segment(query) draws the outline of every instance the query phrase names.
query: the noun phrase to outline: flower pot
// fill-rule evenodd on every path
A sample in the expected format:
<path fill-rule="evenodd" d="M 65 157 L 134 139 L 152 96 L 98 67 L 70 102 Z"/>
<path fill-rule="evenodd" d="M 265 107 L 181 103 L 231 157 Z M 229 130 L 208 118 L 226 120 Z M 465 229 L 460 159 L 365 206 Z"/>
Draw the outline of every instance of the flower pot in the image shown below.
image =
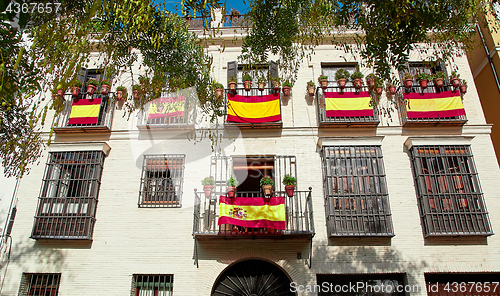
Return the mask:
<path fill-rule="evenodd" d="M 388 91 L 390 95 L 395 95 L 396 93 L 396 86 L 392 85 L 388 87 Z"/>
<path fill-rule="evenodd" d="M 96 86 L 92 85 L 87 85 L 87 94 L 89 95 L 93 95 L 96 90 Z"/>
<path fill-rule="evenodd" d="M 340 89 L 344 89 L 347 81 L 345 78 L 341 78 L 337 80 L 338 86 Z"/>
<path fill-rule="evenodd" d="M 406 88 L 411 88 L 413 85 L 413 79 L 411 78 L 407 78 L 404 80 L 404 84 Z"/>
<path fill-rule="evenodd" d="M 272 185 L 263 185 L 262 188 L 265 196 L 270 196 L 272 193 Z"/>
<path fill-rule="evenodd" d="M 258 82 L 258 87 L 259 91 L 263 91 L 265 88 L 265 82 Z"/>
<path fill-rule="evenodd" d="M 134 90 L 132 91 L 133 93 L 134 99 L 139 100 L 140 99 L 139 95 L 139 91 L 138 90 Z"/>
<path fill-rule="evenodd" d="M 272 84 L 273 88 L 275 91 L 279 91 L 280 89 L 280 83 L 277 81 L 273 81 Z"/>
<path fill-rule="evenodd" d="M 444 86 L 444 83 L 443 78 L 436 78 L 435 80 L 434 78 L 434 83 L 435 87 L 440 88 Z"/>
<path fill-rule="evenodd" d="M 460 86 L 460 82 L 458 77 L 454 77 L 450 79 L 450 82 L 454 88 L 458 88 Z"/>
<path fill-rule="evenodd" d="M 367 79 L 366 81 L 369 88 L 371 89 L 373 88 L 375 84 L 375 79 L 373 78 L 369 78 L 371 79 Z"/>
<path fill-rule="evenodd" d="M 320 82 L 321 88 L 324 90 L 326 90 L 328 86 L 328 80 L 326 79 L 322 79 Z"/>
<path fill-rule="evenodd" d="M 71 88 L 73 89 L 72 90 L 71 92 L 73 97 L 78 97 L 81 88 L 76 86 L 75 86 Z"/>
<path fill-rule="evenodd" d="M 218 88 L 216 89 L 215 90 L 215 91 L 218 102 L 221 102 L 222 101 L 223 93 L 223 89 L 219 88 Z"/>
<path fill-rule="evenodd" d="M 63 96 L 56 93 L 54 93 L 52 94 L 52 98 L 54 101 L 61 102 L 65 102 L 65 100 Z"/>
<path fill-rule="evenodd" d="M 286 185 L 285 188 L 286 193 L 288 197 L 293 197 L 294 193 L 295 187 L 294 185 Z"/>
<path fill-rule="evenodd" d="M 212 185 L 205 185 L 203 186 L 205 195 L 206 198 L 210 198 L 211 197 L 214 186 Z"/>
<path fill-rule="evenodd" d="M 426 79 L 421 79 L 423 80 L 419 80 L 419 84 L 421 89 L 426 89 L 428 84 L 428 80 Z"/>
<path fill-rule="evenodd" d="M 101 94 L 105 96 L 107 96 L 110 90 L 110 86 L 105 84 L 101 85 Z"/>
<path fill-rule="evenodd" d="M 308 86 L 308 92 L 309 96 L 313 97 L 315 93 L 315 87 L 310 86 L 309 88 Z"/>
<path fill-rule="evenodd" d="M 234 93 L 235 91 L 236 93 L 236 89 L 237 83 L 233 81 L 234 82 L 229 82 L 228 85 L 230 91 Z"/>
<path fill-rule="evenodd" d="M 61 97 L 63 97 L 65 93 L 65 90 L 61 89 L 57 90 L 57 95 Z"/>
<path fill-rule="evenodd" d="M 375 91 L 377 95 L 381 95 L 383 91 L 383 87 L 379 86 L 375 88 Z"/>
<path fill-rule="evenodd" d="M 120 91 L 116 91 L 117 100 L 120 100 L 120 102 L 123 98 L 123 91 L 119 90 Z"/>
<path fill-rule="evenodd" d="M 227 197 L 232 198 L 234 198 L 235 197 L 236 187 L 227 187 L 226 192 L 227 190 Z"/>
<path fill-rule="evenodd" d="M 245 81 L 243 82 L 245 91 L 247 91 L 247 92 L 251 90 L 251 83 L 253 82 L 249 81 Z"/>
<path fill-rule="evenodd" d="M 283 86 L 283 93 L 285 96 L 289 96 L 290 95 L 290 91 L 292 89 L 288 86 Z"/>
<path fill-rule="evenodd" d="M 467 85 L 460 85 L 460 92 L 463 94 L 465 94 L 467 90 Z"/>
<path fill-rule="evenodd" d="M 360 89 L 362 85 L 362 82 L 360 78 L 357 78 L 353 79 L 353 84 L 356 89 Z"/>

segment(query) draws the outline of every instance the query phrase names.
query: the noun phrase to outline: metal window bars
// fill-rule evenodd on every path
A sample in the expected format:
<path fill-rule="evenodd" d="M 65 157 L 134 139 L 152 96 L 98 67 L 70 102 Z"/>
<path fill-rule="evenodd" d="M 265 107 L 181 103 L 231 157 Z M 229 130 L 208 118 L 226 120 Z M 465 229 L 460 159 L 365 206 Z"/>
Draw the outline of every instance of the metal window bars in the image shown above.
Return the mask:
<path fill-rule="evenodd" d="M 467 235 L 481 235 L 485 236 L 493 234 L 473 158 L 470 146 L 462 145 L 454 145 L 452 146 L 412 146 L 411 153 L 414 177 L 424 234 L 426 236 Z"/>
<path fill-rule="evenodd" d="M 20 296 L 57 296 L 59 287 L 61 274 L 51 273 L 24 273 L 22 277 L 19 293 Z"/>
<path fill-rule="evenodd" d="M 163 155 L 144 155 L 139 197 L 138 204 L 139 207 L 181 207 L 182 188 L 184 175 L 185 159 L 185 155 L 177 154 L 168 154 Z"/>
<path fill-rule="evenodd" d="M 394 236 L 386 182 L 381 150 L 380 146 L 325 146 L 322 151 L 324 174 L 324 185 L 327 216 L 327 226 L 329 236 Z"/>
<path fill-rule="evenodd" d="M 145 129 L 154 129 L 177 128 L 181 129 L 186 128 L 192 128 L 195 121 L 196 108 L 190 104 L 187 98 L 181 100 L 183 96 L 179 94 L 176 98 L 172 93 L 163 92 L 161 97 L 146 103 L 143 110 L 139 114 L 137 127 L 142 130 Z M 160 101 L 160 99 L 164 100 L 166 101 Z"/>
<path fill-rule="evenodd" d="M 31 237 L 35 239 L 49 238 L 56 239 L 91 239 L 94 223 L 102 172 L 102 168 L 105 156 L 102 151 L 72 151 L 70 152 L 54 152 L 50 153 L 46 166 L 40 194 Z"/>
<path fill-rule="evenodd" d="M 173 275 L 151 274 L 134 274 L 133 277 L 131 296 L 171 296 L 173 292 Z"/>

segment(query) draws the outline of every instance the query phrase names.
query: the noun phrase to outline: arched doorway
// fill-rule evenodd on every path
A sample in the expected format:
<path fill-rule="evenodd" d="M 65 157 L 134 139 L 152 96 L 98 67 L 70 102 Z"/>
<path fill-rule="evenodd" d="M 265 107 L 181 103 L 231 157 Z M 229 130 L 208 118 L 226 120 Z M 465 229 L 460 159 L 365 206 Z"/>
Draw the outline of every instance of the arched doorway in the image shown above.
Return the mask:
<path fill-rule="evenodd" d="M 291 296 L 296 294 L 290 291 L 290 280 L 286 274 L 278 267 L 268 262 L 259 260 L 247 260 L 235 264 L 224 271 L 220 276 L 218 280 L 215 284 L 212 291 L 212 296 Z"/>

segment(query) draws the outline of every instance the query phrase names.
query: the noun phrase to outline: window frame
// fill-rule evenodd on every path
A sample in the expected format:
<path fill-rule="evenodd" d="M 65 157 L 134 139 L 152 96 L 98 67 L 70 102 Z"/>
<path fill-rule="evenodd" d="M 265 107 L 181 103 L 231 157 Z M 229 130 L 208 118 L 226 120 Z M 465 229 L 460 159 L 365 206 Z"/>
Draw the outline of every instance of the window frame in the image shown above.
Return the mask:
<path fill-rule="evenodd" d="M 59 291 L 61 277 L 61 273 L 23 273 L 21 280 L 21 283 L 19 291 L 19 296 L 25 296 L 46 295 L 47 292 L 50 292 L 50 296 L 57 296 Z M 52 276 L 52 284 L 48 285 L 47 284 L 43 285 L 39 284 L 38 285 L 39 277 L 41 277 L 40 281 L 43 282 L 44 280 L 48 282 L 48 281 Z M 43 293 L 36 293 L 36 291 L 40 292 L 41 288 Z M 54 280 L 56 282 L 54 285 Z M 55 286 L 56 287 L 50 287 Z"/>
<path fill-rule="evenodd" d="M 338 83 L 335 77 L 336 73 L 339 69 L 343 69 L 348 71 L 350 76 L 351 75 L 356 72 L 356 67 L 358 67 L 358 63 L 322 63 L 321 66 L 321 75 L 324 75 L 328 77 L 328 87 L 332 87 L 336 88 L 338 87 Z M 354 86 L 351 79 L 349 78 L 346 83 L 346 87 L 352 87 Z"/>
<path fill-rule="evenodd" d="M 173 296 L 173 286 L 174 274 L 133 274 L 132 283 L 131 296 L 143 296 L 144 294 L 141 293 L 140 287 L 138 287 L 139 282 L 143 283 L 145 282 L 138 279 L 145 278 L 149 281 L 146 281 L 148 288 L 149 288 L 151 282 L 153 287 L 158 282 L 158 287 L 154 287 L 151 289 L 146 289 L 142 291 L 147 291 L 146 295 L 156 296 Z M 159 287 L 162 282 L 165 284 L 165 289 L 169 289 L 162 292 L 169 292 L 168 294 L 160 293 L 164 295 L 159 294 Z M 162 276 L 165 280 L 161 281 Z M 148 280 L 152 277 L 153 281 Z M 154 291 L 152 295 L 150 291 L 153 291 Z M 157 282 L 154 280 L 158 278 Z M 167 288 L 167 283 L 169 287 Z"/>

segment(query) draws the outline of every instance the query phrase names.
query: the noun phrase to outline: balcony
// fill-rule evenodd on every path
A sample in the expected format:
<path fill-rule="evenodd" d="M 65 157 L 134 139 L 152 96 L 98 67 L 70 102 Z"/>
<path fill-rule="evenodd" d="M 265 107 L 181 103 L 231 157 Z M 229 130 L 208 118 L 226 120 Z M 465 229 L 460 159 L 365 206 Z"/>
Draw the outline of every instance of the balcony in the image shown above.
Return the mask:
<path fill-rule="evenodd" d="M 201 195 L 195 188 L 194 222 L 193 223 L 193 236 L 197 239 L 236 239 L 275 238 L 281 239 L 290 238 L 300 238 L 311 239 L 315 234 L 314 229 L 311 190 L 313 189 L 309 187 L 309 191 L 295 191 L 293 197 L 286 196 L 285 192 L 275 192 L 274 196 L 279 197 L 284 197 L 284 229 L 258 228 L 243 227 L 230 224 L 224 224 L 218 225 L 221 206 L 221 195 L 227 193 L 223 192 L 216 192 L 210 198 L 206 198 L 202 191 Z M 257 191 L 250 192 L 237 192 L 236 197 L 230 200 L 238 200 L 239 197 L 246 198 L 255 198 L 258 202 L 269 199 L 263 198 L 261 193 Z M 224 196 L 222 200 L 228 200 Z"/>
<path fill-rule="evenodd" d="M 236 93 L 226 90 L 226 98 L 225 127 L 252 128 L 282 128 L 281 109 L 281 104 L 280 93 L 266 87 L 263 91 L 259 91 L 256 87 L 247 92 L 244 88 L 237 88 Z"/>
<path fill-rule="evenodd" d="M 63 110 L 58 116 L 54 118 L 54 132 L 59 133 L 88 132 L 110 132 L 115 106 L 115 101 L 109 98 L 109 96 L 103 96 L 99 94 L 95 94 L 90 98 L 81 92 L 79 97 L 75 98 L 69 94 L 64 95 L 65 102 L 64 105 Z"/>
<path fill-rule="evenodd" d="M 178 97 L 165 97 L 159 98 L 145 104 L 144 109 L 139 115 L 137 127 L 141 130 L 153 130 L 190 129 L 194 128 L 194 121 L 195 109 L 190 107 L 183 95 Z"/>
<path fill-rule="evenodd" d="M 318 87 L 316 91 L 317 95 L 318 115 L 319 127 L 376 127 L 380 122 L 376 108 L 372 102 L 372 98 L 368 88 L 363 86 L 359 91 L 353 86 L 346 86 L 343 90 L 335 86 L 330 86 L 324 90 Z"/>
<path fill-rule="evenodd" d="M 219 28 L 248 28 L 253 26 L 251 22 L 246 15 L 242 14 L 238 16 L 232 16 L 228 14 L 223 17 L 221 13 L 220 17 L 224 19 L 220 24 Z M 202 29 L 205 27 L 212 27 L 212 17 L 209 16 L 205 17 L 198 16 L 196 17 L 186 17 L 185 19 L 189 29 Z"/>
<path fill-rule="evenodd" d="M 458 90 L 454 90 L 451 85 L 446 85 L 441 88 L 436 88 L 431 81 L 426 89 L 422 89 L 415 81 L 410 89 L 403 86 L 399 88 L 398 95 L 399 99 L 399 115 L 401 120 L 401 124 L 406 127 L 447 125 L 450 126 L 463 126 L 467 121 L 465 111 L 462 103 L 463 97 Z"/>

